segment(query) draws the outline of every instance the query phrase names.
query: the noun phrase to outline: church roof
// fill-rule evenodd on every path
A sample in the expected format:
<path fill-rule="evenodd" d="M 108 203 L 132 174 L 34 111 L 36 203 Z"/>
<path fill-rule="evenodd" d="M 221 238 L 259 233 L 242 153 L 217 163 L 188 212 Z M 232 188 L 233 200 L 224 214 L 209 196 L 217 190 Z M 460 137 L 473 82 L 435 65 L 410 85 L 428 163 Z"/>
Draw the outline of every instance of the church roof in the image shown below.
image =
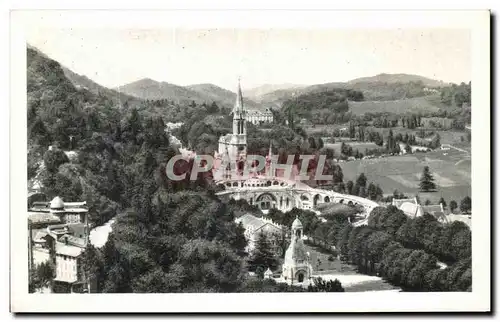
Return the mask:
<path fill-rule="evenodd" d="M 57 196 L 51 201 L 50 206 L 50 208 L 53 209 L 59 209 L 64 208 L 64 203 L 62 199 L 58 196 Z"/>
<path fill-rule="evenodd" d="M 299 228 L 303 228 L 303 226 L 301 222 L 298 218 L 297 216 L 296 219 L 293 221 L 292 226 L 292 230 Z"/>
<path fill-rule="evenodd" d="M 243 98 L 240 83 L 240 81 L 238 81 L 238 87 L 236 101 L 233 110 L 233 114 L 240 113 L 241 113 L 244 111 L 243 106 Z"/>
<path fill-rule="evenodd" d="M 292 241 L 292 242 L 287 250 L 285 254 L 285 261 L 291 261 L 289 260 L 300 261 L 307 261 L 308 257 L 307 252 L 303 243 L 301 239 L 300 239 L 296 241 Z"/>

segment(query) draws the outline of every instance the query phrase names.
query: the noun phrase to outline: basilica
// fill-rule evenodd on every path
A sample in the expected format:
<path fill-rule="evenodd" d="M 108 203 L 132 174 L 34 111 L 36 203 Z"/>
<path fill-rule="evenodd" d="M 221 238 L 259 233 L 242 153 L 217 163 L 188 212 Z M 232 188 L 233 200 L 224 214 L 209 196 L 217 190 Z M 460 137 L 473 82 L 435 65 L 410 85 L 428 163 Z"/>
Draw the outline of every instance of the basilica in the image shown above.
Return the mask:
<path fill-rule="evenodd" d="M 238 82 L 237 97 L 232 113 L 233 117 L 233 133 L 222 136 L 219 139 L 218 154 L 225 157 L 234 162 L 236 162 L 245 160 L 247 149 L 247 131 L 246 120 L 247 112 L 244 107 L 240 82 Z"/>

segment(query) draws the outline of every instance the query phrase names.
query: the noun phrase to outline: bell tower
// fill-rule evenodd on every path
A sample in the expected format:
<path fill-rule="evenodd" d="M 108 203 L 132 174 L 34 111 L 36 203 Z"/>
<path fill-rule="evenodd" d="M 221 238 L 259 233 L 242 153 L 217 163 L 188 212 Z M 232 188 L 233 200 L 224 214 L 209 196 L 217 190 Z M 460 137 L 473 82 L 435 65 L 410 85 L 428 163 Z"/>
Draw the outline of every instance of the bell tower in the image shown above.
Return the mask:
<path fill-rule="evenodd" d="M 236 150 L 236 159 L 239 160 L 244 159 L 246 156 L 247 150 L 246 152 L 247 143 L 246 136 L 247 132 L 246 123 L 246 111 L 243 104 L 243 100 L 240 82 L 240 79 L 238 79 L 238 85 L 236 101 L 233 110 L 233 143 Z"/>

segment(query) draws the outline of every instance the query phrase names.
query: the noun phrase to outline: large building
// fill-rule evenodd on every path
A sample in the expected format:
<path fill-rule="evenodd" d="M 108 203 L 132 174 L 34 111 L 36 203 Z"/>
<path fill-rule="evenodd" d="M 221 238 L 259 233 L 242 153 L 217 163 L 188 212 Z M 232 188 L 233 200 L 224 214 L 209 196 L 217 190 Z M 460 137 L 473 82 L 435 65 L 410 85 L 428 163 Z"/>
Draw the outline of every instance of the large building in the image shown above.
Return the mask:
<path fill-rule="evenodd" d="M 251 253 L 255 248 L 258 239 L 260 234 L 265 234 L 270 244 L 272 251 L 281 257 L 284 249 L 281 248 L 281 242 L 284 237 L 284 230 L 282 226 L 273 222 L 273 221 L 265 218 L 261 218 L 254 216 L 250 214 L 246 214 L 234 220 L 237 224 L 241 223 L 245 230 L 244 235 L 248 242 L 246 249 L 247 252 Z"/>
<path fill-rule="evenodd" d="M 33 203 L 28 213 L 30 268 L 42 262 L 49 261 L 54 265 L 56 273 L 53 282 L 53 291 L 58 292 L 67 293 L 76 291 L 76 286 L 85 286 L 81 263 L 84 251 L 89 241 L 88 210 L 85 206 L 87 202 L 64 202 L 60 197 L 56 197 L 50 202 L 42 202 L 38 201 Z"/>
<path fill-rule="evenodd" d="M 273 113 L 268 109 L 264 110 L 266 111 L 249 110 L 247 113 L 247 121 L 255 125 L 260 125 L 266 123 L 272 123 L 274 119 Z"/>
<path fill-rule="evenodd" d="M 422 216 L 427 213 L 435 217 L 438 221 L 443 222 L 448 222 L 447 216 L 445 214 L 442 204 L 432 205 L 425 205 L 423 206 L 419 204 L 416 198 L 411 198 L 409 199 L 393 199 L 392 205 L 403 211 L 405 214 L 411 218 L 414 218 Z"/>

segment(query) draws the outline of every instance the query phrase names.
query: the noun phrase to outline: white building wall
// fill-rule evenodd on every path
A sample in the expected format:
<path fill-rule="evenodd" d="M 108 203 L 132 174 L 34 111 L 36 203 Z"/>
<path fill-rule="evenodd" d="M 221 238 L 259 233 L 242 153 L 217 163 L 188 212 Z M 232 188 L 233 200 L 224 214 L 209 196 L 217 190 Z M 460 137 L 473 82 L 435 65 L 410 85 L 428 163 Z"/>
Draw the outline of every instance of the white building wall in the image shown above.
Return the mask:
<path fill-rule="evenodd" d="M 74 282 L 78 280 L 77 271 L 77 258 L 69 256 L 57 254 L 56 259 L 56 280 L 68 282 Z"/>

